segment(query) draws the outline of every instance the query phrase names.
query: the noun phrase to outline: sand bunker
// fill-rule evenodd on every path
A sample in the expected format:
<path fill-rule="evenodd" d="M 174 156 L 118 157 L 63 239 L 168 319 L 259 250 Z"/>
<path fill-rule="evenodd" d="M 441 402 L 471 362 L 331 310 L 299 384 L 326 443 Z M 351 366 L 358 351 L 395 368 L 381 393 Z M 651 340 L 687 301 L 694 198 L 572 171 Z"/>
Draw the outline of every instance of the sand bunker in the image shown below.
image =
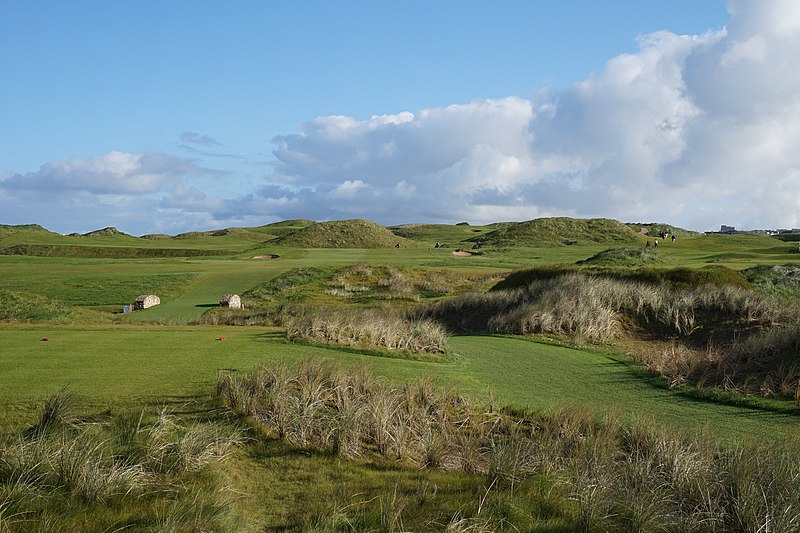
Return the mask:
<path fill-rule="evenodd" d="M 263 255 L 253 256 L 252 259 L 267 260 L 275 259 L 279 258 L 279 255 L 275 254 L 266 254 L 268 255 Z"/>
<path fill-rule="evenodd" d="M 457 250 L 451 253 L 455 256 L 464 257 L 465 257 L 477 255 L 472 252 L 461 250 Z"/>

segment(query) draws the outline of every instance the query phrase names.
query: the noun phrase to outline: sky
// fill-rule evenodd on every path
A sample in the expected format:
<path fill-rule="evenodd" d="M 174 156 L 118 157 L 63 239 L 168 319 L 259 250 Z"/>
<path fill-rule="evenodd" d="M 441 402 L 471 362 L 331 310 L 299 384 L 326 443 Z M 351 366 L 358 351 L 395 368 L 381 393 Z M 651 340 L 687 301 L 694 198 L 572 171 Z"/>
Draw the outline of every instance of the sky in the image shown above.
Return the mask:
<path fill-rule="evenodd" d="M 336 220 L 362 217 L 382 224 L 522 221 L 547 216 L 606 217 L 628 222 L 660 222 L 705 232 L 730 224 L 742 229 L 800 227 L 800 3 L 793 0 L 642 0 L 374 1 L 84 1 L 0 0 L 0 224 L 37 223 L 59 233 L 85 232 L 111 225 L 135 235 L 262 225 L 288 219 Z"/>

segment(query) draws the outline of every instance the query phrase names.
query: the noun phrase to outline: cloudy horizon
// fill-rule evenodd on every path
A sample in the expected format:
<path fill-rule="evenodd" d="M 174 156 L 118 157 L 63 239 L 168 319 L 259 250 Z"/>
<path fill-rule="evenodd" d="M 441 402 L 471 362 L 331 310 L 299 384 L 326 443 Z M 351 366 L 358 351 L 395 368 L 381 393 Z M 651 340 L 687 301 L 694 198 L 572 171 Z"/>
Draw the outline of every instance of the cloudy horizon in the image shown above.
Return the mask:
<path fill-rule="evenodd" d="M 552 216 L 611 218 L 626 222 L 660 222 L 699 231 L 716 230 L 722 223 L 744 229 L 800 227 L 800 67 L 800 4 L 787 0 L 733 0 L 725 4 L 728 18 L 724 25 L 685 35 L 666 29 L 630 36 L 636 48 L 610 56 L 601 67 L 562 87 L 531 85 L 526 94 L 501 93 L 414 109 L 372 108 L 366 116 L 330 113 L 304 117 L 294 131 L 287 128 L 269 136 L 246 121 L 213 129 L 187 119 L 158 126 L 174 130 L 167 142 L 154 143 L 117 137 L 110 149 L 38 161 L 32 168 L 16 168 L 0 157 L 0 224 L 37 223 L 59 233 L 84 232 L 110 225 L 136 235 L 259 225 L 294 218 L 325 220 L 364 218 L 383 224 L 521 221 Z M 246 141 L 234 141 L 232 132 L 240 130 Z"/>

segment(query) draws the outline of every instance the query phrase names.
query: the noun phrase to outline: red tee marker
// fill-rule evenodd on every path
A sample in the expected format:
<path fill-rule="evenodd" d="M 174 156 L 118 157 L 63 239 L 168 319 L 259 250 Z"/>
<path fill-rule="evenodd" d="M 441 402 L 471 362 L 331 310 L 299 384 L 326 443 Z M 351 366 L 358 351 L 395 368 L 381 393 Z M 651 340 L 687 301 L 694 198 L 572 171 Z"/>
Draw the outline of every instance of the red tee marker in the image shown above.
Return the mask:
<path fill-rule="evenodd" d="M 40 339 L 43 341 L 49 341 L 49 338 L 45 337 L 45 338 Z"/>
<path fill-rule="evenodd" d="M 223 341 L 226 339 L 224 337 L 221 337 L 216 340 Z"/>

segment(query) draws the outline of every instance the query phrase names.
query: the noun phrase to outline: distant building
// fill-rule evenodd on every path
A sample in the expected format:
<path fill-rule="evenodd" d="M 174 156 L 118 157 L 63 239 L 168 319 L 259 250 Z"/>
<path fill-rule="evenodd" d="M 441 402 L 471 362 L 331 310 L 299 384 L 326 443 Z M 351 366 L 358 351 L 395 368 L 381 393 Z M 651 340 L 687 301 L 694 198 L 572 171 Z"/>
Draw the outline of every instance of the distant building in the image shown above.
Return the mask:
<path fill-rule="evenodd" d="M 731 234 L 736 233 L 736 230 L 734 226 L 721 225 L 721 229 L 720 229 L 719 233 L 726 234 Z"/>

